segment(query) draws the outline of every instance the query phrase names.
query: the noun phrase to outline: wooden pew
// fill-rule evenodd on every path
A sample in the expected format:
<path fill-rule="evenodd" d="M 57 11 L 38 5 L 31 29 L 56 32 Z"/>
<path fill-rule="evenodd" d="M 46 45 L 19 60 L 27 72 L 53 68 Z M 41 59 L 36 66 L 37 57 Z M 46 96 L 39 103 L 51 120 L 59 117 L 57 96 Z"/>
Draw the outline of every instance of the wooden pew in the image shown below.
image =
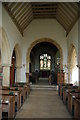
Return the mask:
<path fill-rule="evenodd" d="M 0 120 L 2 119 L 2 101 L 1 103 L 2 99 L 2 96 L 0 94 Z"/>
<path fill-rule="evenodd" d="M 75 100 L 74 98 L 74 118 L 80 118 L 80 98 L 76 98 Z"/>
<path fill-rule="evenodd" d="M 66 84 L 64 85 L 65 86 L 61 85 L 60 90 L 60 96 L 63 101 L 63 90 L 68 88 L 72 88 L 73 84 Z"/>
<path fill-rule="evenodd" d="M 28 90 L 24 87 L 18 86 L 20 87 L 10 87 L 10 90 L 17 90 L 21 91 L 21 96 L 22 104 L 23 104 L 27 97 L 26 93 L 27 91 Z"/>
<path fill-rule="evenodd" d="M 77 90 L 73 91 L 75 92 L 69 92 L 68 95 L 68 109 L 72 116 L 74 116 L 74 98 L 76 98 L 80 97 L 80 89 Z"/>
<path fill-rule="evenodd" d="M 31 94 L 30 93 L 30 84 L 29 83 L 17 82 L 16 83 L 19 87 L 19 85 L 23 85 L 22 86 L 27 88 L 27 95 Z"/>
<path fill-rule="evenodd" d="M 21 93 L 21 104 L 23 104 L 26 98 L 26 88 L 19 86 L 20 87 L 16 86 L 18 87 L 13 86 L 12 88 L 12 86 L 8 87 L 7 86 L 3 86 L 2 89 L 7 90 L 16 91 L 20 91 Z"/>
<path fill-rule="evenodd" d="M 10 90 L 0 90 L 0 95 L 6 95 L 11 96 L 15 96 L 15 112 L 16 112 L 20 109 L 21 105 L 21 92 L 20 91 L 16 91 L 12 90 L 14 91 Z"/>
<path fill-rule="evenodd" d="M 69 86 L 73 86 L 73 84 L 59 84 L 58 87 L 58 91 L 59 97 L 61 93 L 60 94 L 62 87 Z"/>
<path fill-rule="evenodd" d="M 27 91 L 28 93 L 27 85 L 20 84 L 16 83 L 18 84 L 13 84 L 12 87 L 16 87 L 14 86 L 19 87 L 21 87 L 25 89 L 25 96 L 27 99 Z"/>
<path fill-rule="evenodd" d="M 7 118 L 14 118 L 15 116 L 15 96 L 2 95 L 2 119 Z"/>
<path fill-rule="evenodd" d="M 77 87 L 79 86 L 70 86 L 67 88 L 63 89 L 63 101 L 65 105 L 67 105 L 68 99 L 68 93 L 73 91 L 79 88 Z"/>

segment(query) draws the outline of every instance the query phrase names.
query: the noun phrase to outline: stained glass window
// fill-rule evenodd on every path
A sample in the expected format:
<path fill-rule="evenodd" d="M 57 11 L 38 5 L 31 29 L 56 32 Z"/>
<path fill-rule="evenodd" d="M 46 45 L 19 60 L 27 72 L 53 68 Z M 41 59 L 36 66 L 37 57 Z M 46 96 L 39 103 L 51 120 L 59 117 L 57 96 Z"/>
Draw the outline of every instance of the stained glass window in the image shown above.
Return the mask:
<path fill-rule="evenodd" d="M 51 56 L 47 54 L 42 54 L 40 57 L 40 69 L 43 70 L 50 70 L 51 66 Z"/>

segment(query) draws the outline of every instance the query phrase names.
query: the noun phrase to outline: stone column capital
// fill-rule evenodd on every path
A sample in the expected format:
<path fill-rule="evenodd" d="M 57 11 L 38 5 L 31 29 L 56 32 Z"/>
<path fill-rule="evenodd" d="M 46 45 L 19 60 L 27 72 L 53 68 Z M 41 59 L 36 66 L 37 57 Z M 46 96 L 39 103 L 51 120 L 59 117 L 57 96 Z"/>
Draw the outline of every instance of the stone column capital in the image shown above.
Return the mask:
<path fill-rule="evenodd" d="M 21 69 L 23 67 L 21 66 L 16 66 L 16 69 Z"/>
<path fill-rule="evenodd" d="M 11 67 L 13 65 L 11 64 L 1 64 L 1 67 Z"/>

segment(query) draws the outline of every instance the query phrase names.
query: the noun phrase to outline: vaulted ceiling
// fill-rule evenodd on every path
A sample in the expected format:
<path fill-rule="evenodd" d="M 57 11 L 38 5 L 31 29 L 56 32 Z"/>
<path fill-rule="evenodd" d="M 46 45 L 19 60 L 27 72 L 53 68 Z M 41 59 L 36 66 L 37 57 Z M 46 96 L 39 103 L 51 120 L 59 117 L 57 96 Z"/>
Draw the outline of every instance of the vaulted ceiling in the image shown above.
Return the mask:
<path fill-rule="evenodd" d="M 15 24 L 22 35 L 23 35 L 24 30 L 26 29 L 30 22 L 34 19 L 55 19 L 62 25 L 66 32 L 66 34 L 68 34 L 76 22 L 78 20 L 80 11 L 79 4 L 75 2 L 6 2 L 4 3 L 3 4 L 3 5 L 12 19 Z"/>

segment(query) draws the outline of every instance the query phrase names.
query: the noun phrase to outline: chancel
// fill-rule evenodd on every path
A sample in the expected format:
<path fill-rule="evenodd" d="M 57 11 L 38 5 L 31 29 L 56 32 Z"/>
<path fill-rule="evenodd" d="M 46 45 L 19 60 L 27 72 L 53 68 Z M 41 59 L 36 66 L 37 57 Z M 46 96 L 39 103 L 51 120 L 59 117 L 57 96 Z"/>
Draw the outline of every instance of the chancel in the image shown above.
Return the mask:
<path fill-rule="evenodd" d="M 2 19 L 0 17 L 0 119 L 5 119 L 27 118 L 80 118 L 80 34 L 79 36 L 80 30 L 80 2 L 75 2 L 71 0 L 71 2 L 52 2 L 45 0 L 45 2 L 35 0 L 35 2 L 31 1 L 30 2 L 20 1 L 10 2 L 7 0 L 4 2 L 1 0 L 0 5 L 0 15 Z"/>

